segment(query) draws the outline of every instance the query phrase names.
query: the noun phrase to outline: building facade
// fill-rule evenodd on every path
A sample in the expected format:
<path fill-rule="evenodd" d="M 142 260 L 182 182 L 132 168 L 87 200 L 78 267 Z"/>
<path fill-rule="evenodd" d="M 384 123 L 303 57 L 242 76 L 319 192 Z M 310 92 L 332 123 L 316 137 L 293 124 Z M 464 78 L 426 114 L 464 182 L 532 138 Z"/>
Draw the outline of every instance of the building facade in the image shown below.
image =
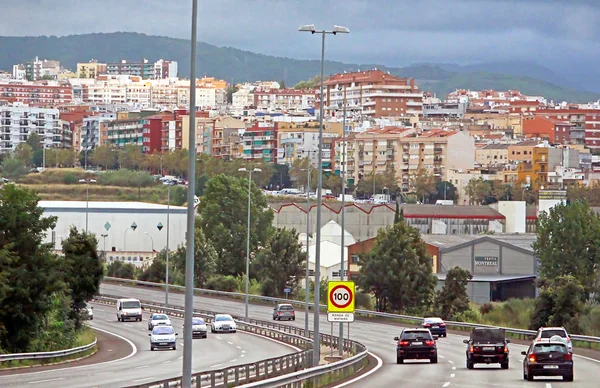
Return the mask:
<path fill-rule="evenodd" d="M 32 106 L 52 106 L 65 105 L 72 102 L 72 89 L 70 84 L 66 83 L 61 83 L 50 81 L 44 82 L 12 81 L 4 82 L 0 81 L 0 99 L 11 103 L 19 103 Z"/>
<path fill-rule="evenodd" d="M 278 123 L 273 123 L 255 122 L 253 126 L 246 129 L 242 137 L 243 145 L 243 158 L 250 161 L 259 160 L 270 163 L 277 163 L 277 154 L 278 146 L 277 141 Z"/>
<path fill-rule="evenodd" d="M 62 148 L 65 141 L 62 137 L 69 136 L 70 131 L 65 133 L 60 117 L 59 109 L 51 109 L 23 106 L 0 106 L 0 153 L 12 152 L 20 143 L 25 143 L 30 135 L 34 133 L 40 135 L 42 147 L 51 147 Z"/>
<path fill-rule="evenodd" d="M 87 63 L 77 63 L 77 77 L 85 79 L 93 79 L 97 78 L 101 74 L 106 73 L 107 69 L 107 65 L 103 63 L 99 63 L 96 61 L 91 61 Z"/>

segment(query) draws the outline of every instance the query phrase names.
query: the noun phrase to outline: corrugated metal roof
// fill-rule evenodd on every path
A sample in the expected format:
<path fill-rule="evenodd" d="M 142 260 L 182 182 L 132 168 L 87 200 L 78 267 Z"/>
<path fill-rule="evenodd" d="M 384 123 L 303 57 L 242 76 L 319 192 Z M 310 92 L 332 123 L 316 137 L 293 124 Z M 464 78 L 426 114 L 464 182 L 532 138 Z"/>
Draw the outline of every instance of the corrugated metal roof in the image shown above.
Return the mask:
<path fill-rule="evenodd" d="M 478 235 L 435 235 L 425 234 L 421 236 L 425 243 L 441 248 L 448 248 L 467 242 L 472 241 L 476 239 L 482 237 Z"/>
<path fill-rule="evenodd" d="M 505 218 L 503 215 L 490 207 L 486 206 L 466 205 L 453 205 L 449 206 L 439 205 L 415 204 L 405 204 L 400 207 L 404 210 L 404 215 L 408 217 L 422 216 L 438 218 L 442 218 L 446 217 L 451 218 L 472 218 L 501 219 Z"/>
<path fill-rule="evenodd" d="M 167 210 L 167 205 L 149 203 L 139 202 L 111 202 L 89 201 L 89 209 L 120 209 L 141 210 L 139 209 L 148 210 Z M 39 206 L 44 209 L 55 209 L 59 208 L 64 209 L 86 209 L 86 201 L 39 201 Z M 176 206 L 170 205 L 171 210 L 185 210 L 185 207 Z"/>
<path fill-rule="evenodd" d="M 534 275 L 481 275 L 475 274 L 477 275 L 473 275 L 472 282 L 495 282 L 510 281 L 519 280 L 534 279 L 537 277 Z M 446 273 L 439 273 L 435 275 L 439 278 L 437 279 L 442 281 L 446 279 Z"/>

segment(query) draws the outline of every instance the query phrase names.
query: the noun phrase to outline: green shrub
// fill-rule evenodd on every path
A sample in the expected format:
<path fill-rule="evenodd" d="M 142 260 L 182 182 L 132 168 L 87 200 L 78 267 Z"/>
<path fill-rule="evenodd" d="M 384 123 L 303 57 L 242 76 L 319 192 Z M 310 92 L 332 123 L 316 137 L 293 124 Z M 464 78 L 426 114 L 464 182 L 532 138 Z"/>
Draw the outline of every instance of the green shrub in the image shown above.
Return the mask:
<path fill-rule="evenodd" d="M 97 178 L 99 184 L 104 185 L 126 187 L 148 187 L 156 185 L 154 178 L 150 174 L 146 172 L 123 169 L 115 171 L 109 171 L 98 175 Z"/>
<path fill-rule="evenodd" d="M 78 178 L 72 173 L 67 173 L 66 175 L 65 173 L 63 180 L 64 184 L 74 184 L 78 182 Z"/>
<path fill-rule="evenodd" d="M 492 303 L 483 303 L 479 308 L 480 314 L 483 315 L 490 313 L 493 309 L 493 307 L 494 307 Z"/>
<path fill-rule="evenodd" d="M 371 295 L 367 293 L 361 292 L 356 292 L 355 299 L 355 305 L 357 309 L 372 310 L 373 308 L 373 303 Z"/>
<path fill-rule="evenodd" d="M 452 318 L 453 321 L 462 322 L 477 323 L 481 323 L 482 319 L 481 315 L 478 310 L 479 309 L 475 309 L 471 306 L 469 309 L 459 313 L 455 314 Z"/>
<path fill-rule="evenodd" d="M 236 278 L 232 276 L 216 275 L 212 275 L 214 276 L 209 277 L 206 283 L 206 288 L 212 290 L 225 291 L 230 292 L 234 292 L 238 291 L 238 282 Z"/>

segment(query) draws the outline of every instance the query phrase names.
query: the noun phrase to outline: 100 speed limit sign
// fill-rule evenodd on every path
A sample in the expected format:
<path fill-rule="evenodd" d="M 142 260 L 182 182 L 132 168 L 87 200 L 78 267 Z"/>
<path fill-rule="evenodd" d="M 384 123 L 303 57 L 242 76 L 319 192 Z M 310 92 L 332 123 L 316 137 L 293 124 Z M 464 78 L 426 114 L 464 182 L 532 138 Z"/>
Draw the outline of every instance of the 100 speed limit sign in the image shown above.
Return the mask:
<path fill-rule="evenodd" d="M 328 283 L 328 312 L 354 312 L 355 306 L 355 289 L 354 282 L 350 281 L 332 281 Z"/>

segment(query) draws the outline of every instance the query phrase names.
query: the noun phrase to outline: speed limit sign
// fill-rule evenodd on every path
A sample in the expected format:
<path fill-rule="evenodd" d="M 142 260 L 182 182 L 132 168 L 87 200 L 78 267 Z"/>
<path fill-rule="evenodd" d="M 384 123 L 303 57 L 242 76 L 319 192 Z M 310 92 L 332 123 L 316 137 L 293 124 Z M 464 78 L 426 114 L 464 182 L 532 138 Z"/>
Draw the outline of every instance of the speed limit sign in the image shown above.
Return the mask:
<path fill-rule="evenodd" d="M 355 309 L 355 286 L 353 281 L 330 281 L 328 284 L 328 313 L 353 313 Z"/>

